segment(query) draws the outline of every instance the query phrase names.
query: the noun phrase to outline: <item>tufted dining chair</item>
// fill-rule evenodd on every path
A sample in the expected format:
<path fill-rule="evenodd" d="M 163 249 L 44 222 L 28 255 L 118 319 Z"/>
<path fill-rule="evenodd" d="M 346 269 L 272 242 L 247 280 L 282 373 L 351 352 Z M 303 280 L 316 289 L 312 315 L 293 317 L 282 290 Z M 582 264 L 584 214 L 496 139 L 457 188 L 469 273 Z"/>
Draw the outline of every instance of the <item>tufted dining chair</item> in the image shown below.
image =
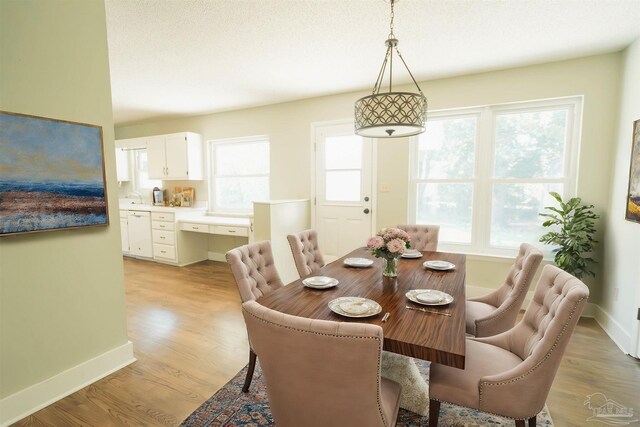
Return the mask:
<path fill-rule="evenodd" d="M 243 303 L 243 312 L 250 340 L 259 357 L 266 385 L 269 404 L 275 422 L 279 427 L 300 426 L 310 427 L 345 426 L 389 427 L 395 426 L 398 413 L 401 387 L 398 383 L 380 376 L 383 341 L 383 330 L 379 325 L 319 320 L 297 317 L 269 309 L 254 301 Z"/>
<path fill-rule="evenodd" d="M 532 299 L 521 321 L 510 330 L 494 336 L 482 338 L 467 338 L 466 344 L 465 370 L 432 363 L 430 370 L 430 404 L 429 427 L 437 427 L 440 402 L 445 402 L 514 419 L 517 427 L 524 427 L 527 419 L 530 427 L 536 425 L 536 416 L 543 408 L 564 352 L 589 296 L 589 291 L 586 285 L 575 277 L 552 265 L 546 265 L 543 269 Z"/>
<path fill-rule="evenodd" d="M 301 279 L 312 274 L 317 274 L 325 264 L 321 253 L 318 246 L 318 238 L 315 230 L 311 229 L 288 235 L 287 237 L 293 256 L 297 270 Z"/>
<path fill-rule="evenodd" d="M 520 245 L 517 257 L 501 287 L 490 293 L 481 297 L 469 298 L 466 303 L 466 332 L 477 337 L 484 337 L 498 334 L 512 328 L 528 291 L 533 278 L 543 258 L 542 252 L 530 244 L 524 243 Z"/>
<path fill-rule="evenodd" d="M 274 290 L 284 286 L 275 266 L 270 241 L 262 241 L 243 246 L 233 249 L 226 253 L 226 258 L 239 291 L 242 302 L 253 301 Z M 243 388 L 243 392 L 247 392 L 251 383 L 256 363 L 256 355 L 252 348 L 250 343 L 249 366 Z"/>
<path fill-rule="evenodd" d="M 440 225 L 399 224 L 397 228 L 406 231 L 409 235 L 411 239 L 410 244 L 412 248 L 421 251 L 437 251 Z"/>

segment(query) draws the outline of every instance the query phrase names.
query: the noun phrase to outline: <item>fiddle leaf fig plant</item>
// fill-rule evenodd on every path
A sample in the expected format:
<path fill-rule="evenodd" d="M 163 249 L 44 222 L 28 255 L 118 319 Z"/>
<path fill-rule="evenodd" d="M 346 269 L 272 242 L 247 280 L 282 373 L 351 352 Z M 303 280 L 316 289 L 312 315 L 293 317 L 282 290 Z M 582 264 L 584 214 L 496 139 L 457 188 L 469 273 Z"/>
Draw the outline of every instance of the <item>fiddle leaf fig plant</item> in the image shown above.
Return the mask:
<path fill-rule="evenodd" d="M 544 208 L 550 213 L 540 213 L 539 215 L 548 219 L 543 222 L 543 226 L 552 230 L 541 236 L 539 241 L 554 246 L 555 262 L 557 266 L 578 278 L 589 276 L 596 277 L 591 267 L 597 262 L 590 256 L 597 242 L 593 237 L 595 233 L 595 220 L 600 217 L 593 212 L 594 205 L 583 205 L 580 198 L 574 197 L 565 202 L 559 194 L 555 192 L 548 193 L 558 202 L 559 207 L 548 206 Z"/>

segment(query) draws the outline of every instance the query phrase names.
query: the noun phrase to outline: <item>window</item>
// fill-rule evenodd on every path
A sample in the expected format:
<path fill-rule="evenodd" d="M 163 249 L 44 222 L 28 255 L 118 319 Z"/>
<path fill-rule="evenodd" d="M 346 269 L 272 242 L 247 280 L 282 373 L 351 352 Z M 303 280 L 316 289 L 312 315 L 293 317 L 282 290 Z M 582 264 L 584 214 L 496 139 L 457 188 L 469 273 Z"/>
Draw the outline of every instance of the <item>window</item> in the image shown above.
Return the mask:
<path fill-rule="evenodd" d="M 269 141 L 267 136 L 252 137 L 215 141 L 210 141 L 211 166 L 210 179 L 210 210 L 218 212 L 251 212 L 253 208 L 252 202 L 258 200 L 265 200 L 269 198 L 269 176 L 270 168 Z"/>
<path fill-rule="evenodd" d="M 564 196 L 573 196 L 575 184 L 575 169 L 581 110 L 581 98 L 563 99 L 491 106 L 462 110 L 437 112 L 429 115 L 426 132 L 413 139 L 411 153 L 411 178 L 409 204 L 409 221 L 426 224 L 440 224 L 440 247 L 446 250 L 483 254 L 512 255 L 521 242 L 537 242 L 540 235 L 544 233 L 540 214 L 546 206 L 555 204 L 548 192 L 555 191 Z"/>
<path fill-rule="evenodd" d="M 141 193 L 141 194 L 147 190 L 151 190 L 155 187 L 162 187 L 162 180 L 149 179 L 148 170 L 147 149 L 138 149 L 133 151 L 135 170 L 134 182 L 135 190 Z"/>

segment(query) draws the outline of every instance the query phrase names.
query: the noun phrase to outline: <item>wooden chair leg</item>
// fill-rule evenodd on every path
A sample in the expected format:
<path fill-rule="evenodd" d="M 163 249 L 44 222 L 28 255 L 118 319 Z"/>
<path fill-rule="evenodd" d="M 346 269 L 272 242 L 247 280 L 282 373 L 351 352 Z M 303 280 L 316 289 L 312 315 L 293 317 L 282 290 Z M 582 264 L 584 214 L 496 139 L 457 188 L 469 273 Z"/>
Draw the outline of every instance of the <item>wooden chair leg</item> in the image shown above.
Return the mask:
<path fill-rule="evenodd" d="M 525 421 L 523 420 L 515 420 L 515 423 L 516 427 L 525 427 Z"/>
<path fill-rule="evenodd" d="M 528 420 L 529 427 L 536 427 L 537 424 L 536 417 L 535 415 Z"/>
<path fill-rule="evenodd" d="M 252 379 L 254 372 L 257 356 L 250 348 L 249 360 L 249 364 L 244 384 L 242 390 L 245 393 L 249 391 L 249 389 Z"/>
<path fill-rule="evenodd" d="M 429 427 L 436 427 L 438 426 L 438 422 L 441 402 L 437 400 L 431 399 L 430 398 L 429 409 Z"/>

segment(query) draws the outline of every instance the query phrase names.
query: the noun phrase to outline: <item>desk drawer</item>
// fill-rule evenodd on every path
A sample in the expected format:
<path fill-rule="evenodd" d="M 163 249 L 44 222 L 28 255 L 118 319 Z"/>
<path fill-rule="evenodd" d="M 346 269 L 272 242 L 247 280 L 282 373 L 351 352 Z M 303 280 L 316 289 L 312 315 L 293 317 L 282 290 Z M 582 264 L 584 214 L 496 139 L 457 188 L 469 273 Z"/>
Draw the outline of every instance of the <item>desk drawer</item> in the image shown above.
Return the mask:
<path fill-rule="evenodd" d="M 187 231 L 197 232 L 204 233 L 208 233 L 209 231 L 209 226 L 205 224 L 191 223 L 184 223 L 181 225 L 181 229 Z"/>
<path fill-rule="evenodd" d="M 173 231 L 175 228 L 175 224 L 176 223 L 172 222 L 154 221 L 156 220 L 152 221 L 152 229 Z"/>
<path fill-rule="evenodd" d="M 226 235 L 241 236 L 248 237 L 248 228 L 244 227 L 238 227 L 226 226 L 214 225 L 213 228 L 213 233 L 216 234 Z"/>
<path fill-rule="evenodd" d="M 175 231 L 159 230 L 155 229 L 152 230 L 153 238 L 153 242 L 168 245 L 175 245 Z"/>
<path fill-rule="evenodd" d="M 157 221 L 165 221 L 174 222 L 175 218 L 174 213 L 158 212 L 152 212 L 152 220 Z"/>
<path fill-rule="evenodd" d="M 172 261 L 176 261 L 176 253 L 175 246 L 153 243 L 153 254 L 154 258 Z"/>

